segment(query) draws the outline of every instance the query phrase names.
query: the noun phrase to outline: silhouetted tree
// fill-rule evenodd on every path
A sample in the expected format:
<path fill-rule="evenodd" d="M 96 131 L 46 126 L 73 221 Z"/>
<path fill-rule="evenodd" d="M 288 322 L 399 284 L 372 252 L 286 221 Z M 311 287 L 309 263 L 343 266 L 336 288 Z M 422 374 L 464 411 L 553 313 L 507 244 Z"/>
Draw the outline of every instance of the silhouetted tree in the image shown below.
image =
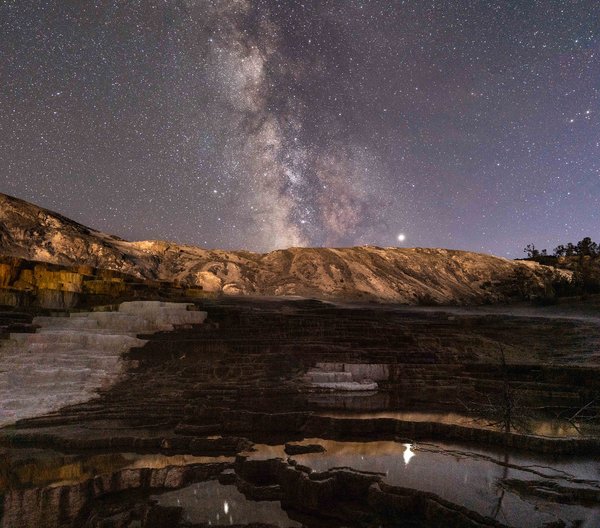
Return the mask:
<path fill-rule="evenodd" d="M 576 244 L 570 243 L 566 245 L 559 245 L 554 250 L 554 255 L 558 257 L 583 256 L 597 257 L 600 256 L 600 246 L 589 237 L 585 237 Z"/>
<path fill-rule="evenodd" d="M 566 251 L 567 251 L 565 246 L 561 244 L 562 245 L 558 245 L 554 250 L 554 255 L 557 257 L 561 257 L 566 256 Z"/>
<path fill-rule="evenodd" d="M 590 237 L 586 237 L 579 241 L 576 247 L 577 255 L 582 256 L 587 256 L 594 257 L 598 256 L 599 250 L 598 244 L 592 241 Z"/>
<path fill-rule="evenodd" d="M 529 260 L 533 260 L 544 265 L 567 269 L 575 273 L 570 279 L 559 277 L 552 282 L 554 294 L 546 298 L 539 299 L 543 302 L 551 301 L 557 296 L 587 295 L 600 293 L 600 244 L 595 242 L 589 237 L 585 237 L 575 244 L 570 242 L 566 244 L 561 244 L 556 247 L 552 255 L 548 255 L 546 250 L 538 250 L 534 244 L 528 244 L 524 250 Z M 558 260 L 565 257 L 566 261 Z M 577 257 L 576 261 L 573 257 Z"/>
<path fill-rule="evenodd" d="M 473 413 L 476 417 L 485 419 L 488 424 L 497 428 L 506 434 L 505 441 L 509 441 L 508 435 L 513 431 L 527 431 L 530 426 L 530 421 L 534 417 L 536 409 L 528 407 L 517 394 L 521 385 L 510 379 L 508 364 L 503 346 L 499 344 L 498 353 L 492 356 L 492 367 L 498 370 L 496 377 L 501 384 L 500 389 L 489 389 L 482 391 L 477 390 L 470 393 L 465 393 L 466 398 L 459 392 L 458 401 L 469 413 Z"/>
<path fill-rule="evenodd" d="M 524 249 L 524 251 L 529 259 L 534 259 L 540 256 L 540 251 L 536 249 L 534 244 L 528 244 Z"/>

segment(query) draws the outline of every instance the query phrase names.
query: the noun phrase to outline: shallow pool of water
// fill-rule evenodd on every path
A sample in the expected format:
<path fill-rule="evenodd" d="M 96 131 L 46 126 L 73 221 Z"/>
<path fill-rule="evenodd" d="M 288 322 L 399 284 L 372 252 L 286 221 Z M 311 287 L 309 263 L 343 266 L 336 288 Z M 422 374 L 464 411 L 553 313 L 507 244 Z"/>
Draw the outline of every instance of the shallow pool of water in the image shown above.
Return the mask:
<path fill-rule="evenodd" d="M 217 481 L 197 482 L 184 488 L 152 497 L 162 507 L 183 507 L 182 521 L 194 524 L 207 524 L 215 526 L 228 526 L 234 524 L 241 524 L 262 523 L 280 527 L 300 527 L 301 524 L 291 520 L 278 501 L 264 501 L 258 502 L 247 499 L 234 485 L 221 485 Z"/>
<path fill-rule="evenodd" d="M 600 490 L 600 459 L 592 457 L 556 457 L 519 452 L 506 453 L 502 448 L 474 447 L 456 443 L 438 442 L 403 443 L 391 441 L 347 442 L 308 438 L 299 443 L 323 445 L 326 452 L 287 456 L 283 445 L 255 445 L 255 450 L 245 453 L 252 459 L 290 458 L 316 472 L 344 468 L 380 474 L 384 482 L 393 486 L 433 493 L 445 500 L 514 527 L 531 528 L 563 520 L 566 527 L 597 528 L 600 523 Z M 159 506 L 181 508 L 181 520 L 189 524 L 228 525 L 232 524 L 267 523 L 279 526 L 298 526 L 276 501 L 255 501 L 245 498 L 234 485 L 224 485 L 215 480 L 216 474 L 202 477 L 189 468 L 232 462 L 233 458 L 181 455 L 117 453 L 66 455 L 52 451 L 8 449 L 0 453 L 0 493 L 3 503 L 0 509 L 0 527 L 74 526 L 87 511 L 98 512 L 104 497 L 110 496 L 114 507 L 128 509 L 133 496 L 144 505 L 156 501 Z M 93 492 L 92 482 L 101 482 L 108 494 Z"/>
<path fill-rule="evenodd" d="M 573 504 L 555 502 L 562 499 L 556 489 L 572 490 L 581 489 L 600 493 L 600 460 L 585 458 L 557 458 L 537 456 L 523 453 L 505 453 L 501 450 L 475 448 L 447 443 L 427 443 L 405 444 L 387 441 L 379 442 L 341 442 L 308 438 L 305 443 L 319 443 L 325 447 L 325 452 L 292 456 L 294 460 L 316 471 L 347 467 L 357 470 L 380 473 L 387 484 L 434 493 L 442 498 L 512 526 L 528 528 L 561 519 L 571 523 L 582 522 L 581 527 L 600 527 L 600 503 L 573 500 Z"/>
<path fill-rule="evenodd" d="M 342 419 L 391 419 L 412 422 L 431 422 L 468 427 L 497 430 L 502 430 L 500 425 L 494 425 L 487 419 L 470 415 L 453 412 L 441 412 L 431 411 L 425 412 L 403 411 L 346 412 L 327 411 L 318 413 L 317 415 Z M 598 436 L 600 431 L 597 425 L 591 423 L 544 418 L 519 419 L 516 432 L 539 436 L 563 438 L 567 437 Z"/>

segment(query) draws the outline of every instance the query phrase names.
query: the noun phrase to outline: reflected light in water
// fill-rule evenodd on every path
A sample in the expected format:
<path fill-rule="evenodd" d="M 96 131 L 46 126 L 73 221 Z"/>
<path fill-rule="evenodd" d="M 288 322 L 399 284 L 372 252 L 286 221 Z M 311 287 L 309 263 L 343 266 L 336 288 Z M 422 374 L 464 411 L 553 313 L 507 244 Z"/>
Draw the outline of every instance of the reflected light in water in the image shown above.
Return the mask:
<path fill-rule="evenodd" d="M 412 450 L 412 444 L 408 443 L 402 445 L 406 448 L 403 454 L 405 465 L 408 465 L 411 459 L 411 458 L 415 456 L 415 454 Z"/>
<path fill-rule="evenodd" d="M 227 501 L 224 501 L 223 507 L 225 515 L 226 514 L 228 514 L 229 510 L 229 505 Z"/>

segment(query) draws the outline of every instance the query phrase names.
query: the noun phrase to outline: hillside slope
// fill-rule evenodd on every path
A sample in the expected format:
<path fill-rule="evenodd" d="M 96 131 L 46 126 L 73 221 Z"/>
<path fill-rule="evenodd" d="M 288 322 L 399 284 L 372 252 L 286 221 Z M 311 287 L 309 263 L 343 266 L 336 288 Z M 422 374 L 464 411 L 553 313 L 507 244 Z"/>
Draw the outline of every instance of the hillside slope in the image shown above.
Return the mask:
<path fill-rule="evenodd" d="M 185 286 L 229 294 L 252 295 L 297 295 L 340 300 L 373 300 L 404 303 L 474 304 L 504 301 L 550 294 L 556 281 L 567 280 L 571 274 L 531 262 L 518 262 L 483 254 L 445 249 L 357 247 L 347 248 L 292 248 L 261 254 L 244 251 L 208 250 L 196 247 L 157 241 L 128 242 L 81 225 L 61 215 L 9 196 L 0 194 L 0 254 L 66 265 L 86 265 L 123 272 L 143 278 L 173 281 Z"/>

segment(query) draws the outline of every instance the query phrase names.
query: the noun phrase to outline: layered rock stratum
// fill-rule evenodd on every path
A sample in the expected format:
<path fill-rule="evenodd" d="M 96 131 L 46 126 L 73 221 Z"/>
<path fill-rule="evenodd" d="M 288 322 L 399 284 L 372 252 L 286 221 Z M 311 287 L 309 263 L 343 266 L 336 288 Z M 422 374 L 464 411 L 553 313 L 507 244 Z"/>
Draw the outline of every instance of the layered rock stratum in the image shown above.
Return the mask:
<path fill-rule="evenodd" d="M 485 254 L 444 249 L 381 247 L 367 246 L 344 248 L 289 248 L 262 254 L 245 251 L 212 250 L 162 241 L 129 241 L 91 229 L 61 215 L 8 195 L 0 194 L 0 255 L 67 266 L 85 266 L 121 272 L 141 279 L 167 281 L 182 287 L 232 295 L 280 296 L 293 295 L 335 300 L 376 301 L 410 304 L 479 304 L 553 295 L 557 284 L 570 280 L 571 273 L 531 262 L 514 261 Z"/>
<path fill-rule="evenodd" d="M 0 341 L 0 427 L 19 419 L 44 414 L 73 404 L 91 399 L 99 388 L 115 382 L 123 368 L 122 355 L 132 347 L 143 346 L 147 341 L 137 338 L 136 334 L 149 334 L 202 323 L 206 317 L 206 312 L 191 310 L 193 305 L 155 301 L 122 302 L 117 311 L 82 312 L 72 313 L 70 317 L 35 317 L 32 324 L 37 328 L 35 333 L 11 333 L 8 340 Z"/>

